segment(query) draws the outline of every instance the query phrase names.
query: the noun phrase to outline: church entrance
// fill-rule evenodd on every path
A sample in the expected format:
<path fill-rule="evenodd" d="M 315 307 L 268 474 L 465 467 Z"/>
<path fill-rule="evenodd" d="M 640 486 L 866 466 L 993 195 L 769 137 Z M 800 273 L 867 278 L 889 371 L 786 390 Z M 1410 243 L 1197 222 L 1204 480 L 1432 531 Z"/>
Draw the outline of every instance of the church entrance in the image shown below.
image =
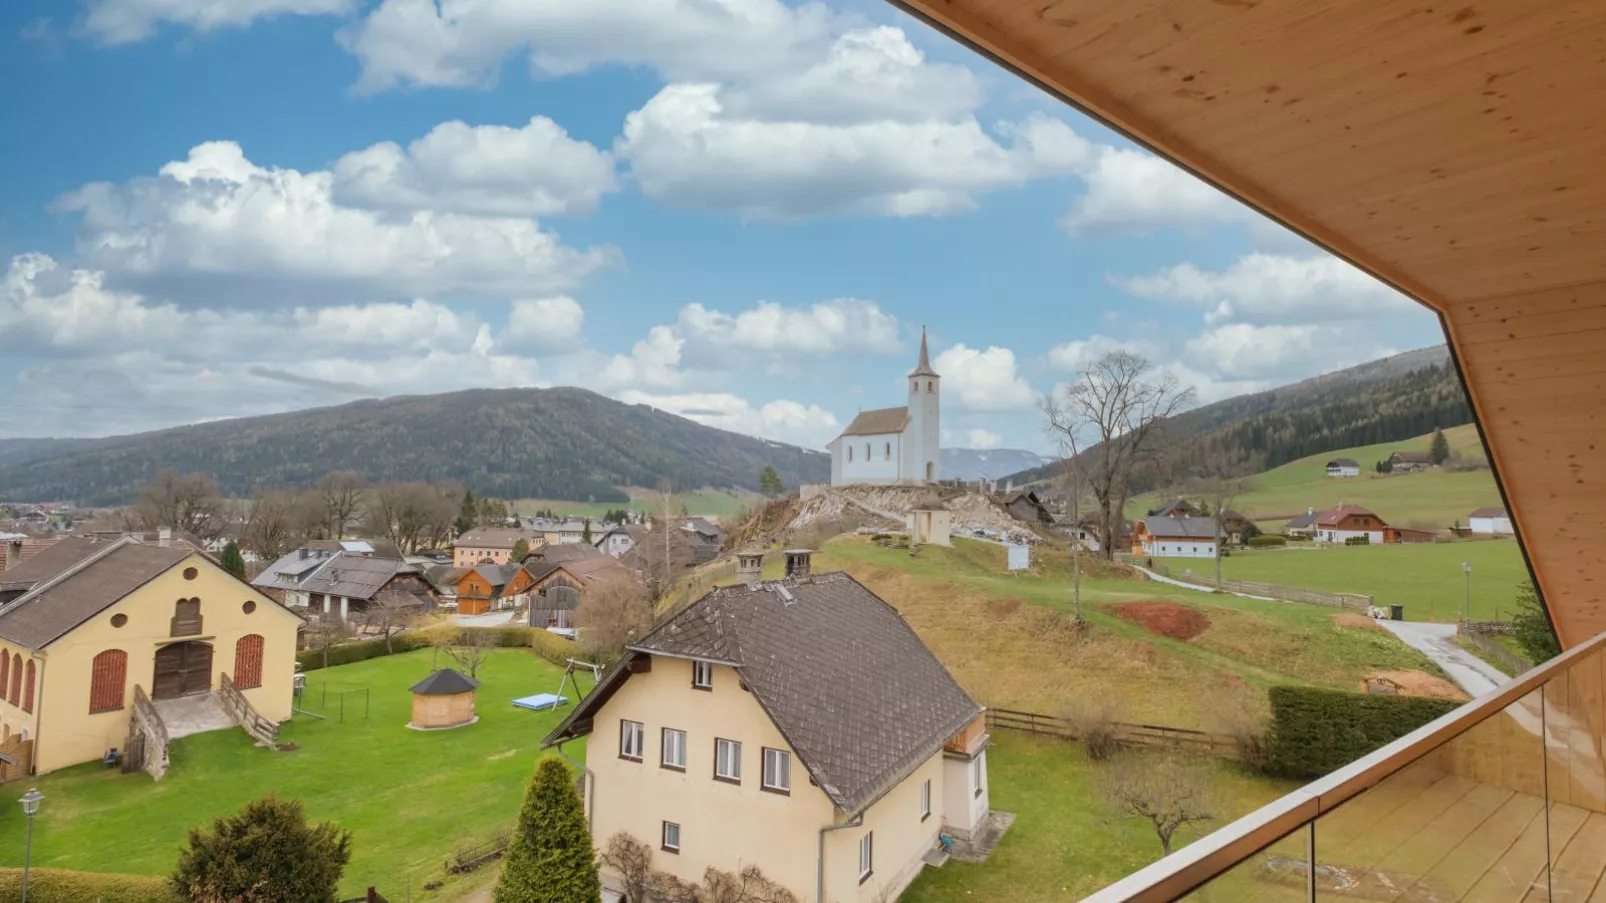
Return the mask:
<path fill-rule="evenodd" d="M 209 692 L 211 688 L 213 646 L 198 640 L 165 645 L 157 650 L 151 695 L 153 699 L 164 699 Z"/>
<path fill-rule="evenodd" d="M 935 462 L 928 461 L 925 465 L 925 482 L 930 483 L 935 482 Z"/>

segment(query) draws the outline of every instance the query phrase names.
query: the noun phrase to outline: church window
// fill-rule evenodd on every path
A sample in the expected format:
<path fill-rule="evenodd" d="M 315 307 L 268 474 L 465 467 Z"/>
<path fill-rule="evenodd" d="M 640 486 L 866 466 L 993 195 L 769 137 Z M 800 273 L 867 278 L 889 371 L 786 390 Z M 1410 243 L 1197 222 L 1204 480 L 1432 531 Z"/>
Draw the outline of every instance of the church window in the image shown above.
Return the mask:
<path fill-rule="evenodd" d="M 853 459 L 853 449 L 850 444 L 847 448 L 847 461 L 852 463 Z"/>
<path fill-rule="evenodd" d="M 926 388 L 928 393 L 934 393 L 934 381 L 928 380 Z"/>
<path fill-rule="evenodd" d="M 867 442 L 865 452 L 865 459 L 868 463 L 868 461 L 872 460 L 872 455 L 871 444 Z"/>
<path fill-rule="evenodd" d="M 885 444 L 885 458 L 890 461 L 891 446 L 890 441 Z"/>

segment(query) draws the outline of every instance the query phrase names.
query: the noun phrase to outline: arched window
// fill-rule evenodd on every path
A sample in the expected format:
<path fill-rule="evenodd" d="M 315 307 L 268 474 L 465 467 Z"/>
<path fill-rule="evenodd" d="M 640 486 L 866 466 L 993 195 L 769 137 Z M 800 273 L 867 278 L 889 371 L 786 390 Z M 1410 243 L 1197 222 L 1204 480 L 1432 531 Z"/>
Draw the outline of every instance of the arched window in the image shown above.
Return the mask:
<path fill-rule="evenodd" d="M 17 705 L 20 699 L 23 680 L 22 663 L 20 654 L 12 654 L 12 672 L 13 678 L 10 683 L 8 701 L 13 705 Z"/>
<path fill-rule="evenodd" d="M 36 675 L 36 662 L 30 659 L 26 666 L 26 683 L 23 694 L 22 707 L 25 712 L 32 713 L 34 706 L 34 698 Z"/>
<path fill-rule="evenodd" d="M 92 659 L 92 676 L 89 705 L 90 714 L 123 709 L 124 704 L 127 663 L 127 652 L 113 649 L 101 652 Z"/>
<path fill-rule="evenodd" d="M 847 448 L 847 461 L 852 463 L 853 459 L 853 449 L 850 444 Z"/>
<path fill-rule="evenodd" d="M 927 384 L 927 393 L 934 393 L 934 381 L 928 379 Z"/>
<path fill-rule="evenodd" d="M 890 461 L 891 449 L 891 445 L 888 441 L 885 445 L 885 458 Z"/>
<path fill-rule="evenodd" d="M 10 663 L 10 658 L 9 651 L 0 649 L 0 701 L 5 698 L 9 685 Z"/>
<path fill-rule="evenodd" d="M 872 458 L 871 444 L 867 442 L 865 452 L 865 459 L 868 463 Z"/>
<path fill-rule="evenodd" d="M 243 690 L 260 687 L 262 683 L 262 670 L 264 639 L 261 635 L 252 634 L 241 637 L 237 642 L 233 680 L 236 687 Z"/>

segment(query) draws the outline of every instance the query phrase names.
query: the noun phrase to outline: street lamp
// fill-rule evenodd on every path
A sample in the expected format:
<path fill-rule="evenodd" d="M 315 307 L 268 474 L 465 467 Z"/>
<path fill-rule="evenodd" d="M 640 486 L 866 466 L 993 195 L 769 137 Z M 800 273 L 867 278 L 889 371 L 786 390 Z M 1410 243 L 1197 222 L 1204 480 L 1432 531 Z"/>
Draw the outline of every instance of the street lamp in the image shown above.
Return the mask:
<path fill-rule="evenodd" d="M 1469 623 L 1470 619 L 1470 577 L 1472 570 L 1472 564 L 1468 561 L 1463 561 L 1462 566 L 1465 576 L 1465 591 L 1462 621 L 1464 625 Z"/>
<path fill-rule="evenodd" d="M 30 788 L 19 800 L 24 810 L 27 820 L 27 828 L 25 846 L 25 856 L 21 892 L 21 903 L 26 903 L 28 894 L 29 872 L 31 861 L 31 842 L 34 819 L 43 799 L 44 795 L 35 788 Z"/>

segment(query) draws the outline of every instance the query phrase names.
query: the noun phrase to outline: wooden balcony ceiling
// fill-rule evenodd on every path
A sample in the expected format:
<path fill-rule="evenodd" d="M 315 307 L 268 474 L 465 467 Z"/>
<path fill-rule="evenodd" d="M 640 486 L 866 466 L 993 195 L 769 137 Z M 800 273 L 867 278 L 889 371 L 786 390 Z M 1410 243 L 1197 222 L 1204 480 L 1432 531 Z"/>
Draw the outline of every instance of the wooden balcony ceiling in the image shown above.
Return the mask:
<path fill-rule="evenodd" d="M 1606 494 L 1606 1 L 1589 0 L 893 0 L 1444 314 L 1529 556 L 1565 645 L 1606 630 L 1606 544 L 1598 540 Z"/>

